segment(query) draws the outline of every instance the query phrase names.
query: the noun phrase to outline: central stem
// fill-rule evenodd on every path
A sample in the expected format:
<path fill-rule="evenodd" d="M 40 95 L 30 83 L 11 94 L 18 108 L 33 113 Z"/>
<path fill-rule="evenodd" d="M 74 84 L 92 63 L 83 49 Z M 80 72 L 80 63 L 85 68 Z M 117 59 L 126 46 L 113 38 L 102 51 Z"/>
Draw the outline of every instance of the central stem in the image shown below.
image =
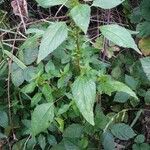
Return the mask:
<path fill-rule="evenodd" d="M 80 49 L 79 36 L 79 31 L 77 31 L 76 34 L 76 51 L 77 65 L 79 72 L 80 70 Z"/>

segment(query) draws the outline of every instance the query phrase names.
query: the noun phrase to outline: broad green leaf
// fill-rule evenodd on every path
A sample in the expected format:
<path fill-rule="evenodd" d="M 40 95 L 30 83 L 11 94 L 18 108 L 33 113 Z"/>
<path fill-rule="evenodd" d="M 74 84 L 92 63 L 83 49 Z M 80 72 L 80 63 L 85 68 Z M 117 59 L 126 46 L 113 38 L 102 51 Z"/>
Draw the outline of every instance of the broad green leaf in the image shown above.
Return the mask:
<path fill-rule="evenodd" d="M 132 76 L 125 75 L 125 82 L 132 90 L 136 90 L 138 83 L 137 79 L 136 81 Z"/>
<path fill-rule="evenodd" d="M 4 134 L 0 132 L 0 139 L 3 139 L 8 137 Z"/>
<path fill-rule="evenodd" d="M 112 134 L 108 132 L 104 132 L 102 135 L 102 142 L 104 149 L 105 150 L 115 150 L 115 145 L 114 138 Z"/>
<path fill-rule="evenodd" d="M 5 0 L 0 0 L 0 4 L 2 4 L 4 1 Z"/>
<path fill-rule="evenodd" d="M 38 142 L 42 150 L 44 150 L 46 145 L 46 140 L 45 135 L 44 137 L 41 133 L 38 138 Z"/>
<path fill-rule="evenodd" d="M 32 99 L 31 103 L 31 107 L 32 107 L 38 104 L 38 103 L 42 98 L 42 93 L 36 93 Z"/>
<path fill-rule="evenodd" d="M 23 70 L 15 63 L 13 63 L 11 69 L 11 79 L 13 84 L 18 87 L 19 86 L 25 81 L 23 80 L 25 80 L 23 75 L 24 71 L 25 70 Z"/>
<path fill-rule="evenodd" d="M 43 34 L 36 34 L 33 36 L 27 38 L 26 40 L 20 47 L 21 50 L 26 49 L 30 49 L 35 48 L 39 46 L 39 40 L 42 36 L 44 33 L 44 32 L 43 30 Z"/>
<path fill-rule="evenodd" d="M 82 77 L 78 77 L 73 84 L 72 91 L 74 99 L 76 104 L 83 116 L 90 124 L 94 125 L 94 119 L 93 108 L 95 100 L 96 92 L 96 86 L 94 81 L 84 76 L 80 76 Z"/>
<path fill-rule="evenodd" d="M 45 104 L 38 105 L 34 110 L 31 117 L 31 129 L 33 136 L 35 136 L 41 132 L 45 131 L 50 125 L 53 120 L 54 116 L 54 107 L 53 103 L 43 103 Z"/>
<path fill-rule="evenodd" d="M 113 125 L 111 129 L 111 131 L 113 135 L 121 140 L 128 140 L 132 138 L 136 135 L 135 133 L 130 126 L 123 123 L 120 123 Z"/>
<path fill-rule="evenodd" d="M 81 149 L 78 144 L 79 140 L 77 139 L 72 139 L 64 138 L 63 141 L 65 148 L 65 150 L 81 150 Z"/>
<path fill-rule="evenodd" d="M 141 14 L 141 12 L 140 7 L 137 7 L 133 9 L 131 14 L 130 17 L 131 22 L 135 24 L 140 22 L 142 17 Z"/>
<path fill-rule="evenodd" d="M 95 112 L 95 127 L 102 129 L 102 130 L 105 129 L 105 128 L 109 121 L 109 117 L 104 115 L 104 114 L 100 105 L 96 105 Z"/>
<path fill-rule="evenodd" d="M 24 120 L 21 120 L 22 124 L 26 127 L 23 128 L 23 135 L 27 135 L 31 133 L 31 121 L 26 119 L 22 119 Z"/>
<path fill-rule="evenodd" d="M 143 143 L 139 144 L 133 144 L 132 149 L 133 150 L 149 150 L 150 149 L 150 145 L 147 143 Z"/>
<path fill-rule="evenodd" d="M 84 4 L 80 4 L 76 6 L 71 10 L 71 13 L 70 11 L 71 16 L 76 24 L 76 25 L 80 27 L 82 31 L 86 34 L 89 26 L 90 20 L 90 16 L 91 10 L 89 5 Z"/>
<path fill-rule="evenodd" d="M 48 134 L 47 137 L 48 143 L 51 145 L 56 145 L 57 144 L 57 140 L 56 140 L 55 136 Z"/>
<path fill-rule="evenodd" d="M 150 77 L 148 80 L 148 76 L 147 78 L 145 71 L 147 70 L 144 71 L 143 67 L 140 60 L 142 59 L 139 60 L 133 63 L 133 65 L 131 67 L 130 72 L 133 77 L 140 81 L 141 85 L 146 86 L 144 85 L 149 86 L 150 86 L 150 81 L 149 83 Z M 148 68 L 147 73 L 149 70 Z"/>
<path fill-rule="evenodd" d="M 119 92 L 124 92 L 128 94 L 136 99 L 138 99 L 135 93 L 135 92 L 132 91 L 128 86 L 121 82 L 113 80 L 110 78 L 108 77 L 110 76 L 102 76 L 101 75 L 100 80 L 98 87 L 99 92 L 102 92 L 106 94 L 111 95 L 111 93 L 116 91 Z"/>
<path fill-rule="evenodd" d="M 139 32 L 138 36 L 141 37 L 145 38 L 148 37 L 149 37 L 150 33 L 150 21 L 145 21 L 141 23 L 140 22 L 137 26 L 137 29 L 135 30 L 139 31 Z"/>
<path fill-rule="evenodd" d="M 83 131 L 83 127 L 79 124 L 71 124 L 70 126 L 66 128 L 63 134 L 63 137 L 70 138 L 80 138 L 81 136 Z"/>
<path fill-rule="evenodd" d="M 135 93 L 136 92 L 134 92 L 127 86 L 125 84 L 118 81 L 112 81 L 111 84 L 113 87 L 114 91 L 117 91 L 124 92 L 137 99 L 138 99 Z"/>
<path fill-rule="evenodd" d="M 32 82 L 24 86 L 21 90 L 23 93 L 28 93 L 26 94 L 31 93 L 34 91 L 34 90 L 36 86 L 36 83 L 34 82 Z"/>
<path fill-rule="evenodd" d="M 105 9 L 110 9 L 115 7 L 121 4 L 124 0 L 94 0 L 93 2 L 93 6 L 99 7 Z"/>
<path fill-rule="evenodd" d="M 150 79 L 150 57 L 144 57 L 146 58 L 141 58 L 140 61 L 142 65 L 143 70 L 147 77 L 149 81 Z"/>
<path fill-rule="evenodd" d="M 130 95 L 124 92 L 117 92 L 114 98 L 114 102 L 125 103 L 130 97 Z"/>
<path fill-rule="evenodd" d="M 142 54 L 139 50 L 136 44 L 135 43 L 135 42 L 130 33 L 127 29 L 116 24 L 113 24 L 109 25 L 105 25 L 100 27 L 100 30 L 102 33 L 106 38 L 114 43 L 119 46 L 127 48 L 131 48 L 138 52 L 140 54 Z"/>
<path fill-rule="evenodd" d="M 27 143 L 26 148 L 26 149 L 30 150 L 35 148 L 35 147 L 37 143 L 36 139 L 37 138 L 33 137 L 32 138 L 31 137 Z M 31 132 L 30 131 L 30 133 L 31 133 Z M 24 150 L 25 150 L 25 149 L 24 148 Z"/>
<path fill-rule="evenodd" d="M 36 0 L 39 5 L 46 8 L 53 6 L 59 5 L 63 5 L 61 4 L 65 5 L 65 3 L 69 0 Z"/>
<path fill-rule="evenodd" d="M 26 49 L 25 49 L 21 52 L 23 52 L 23 61 L 26 65 L 30 65 L 31 64 L 37 59 L 38 53 L 38 48 L 28 48 Z"/>
<path fill-rule="evenodd" d="M 50 74 L 51 74 L 52 78 L 54 75 L 55 77 L 59 77 L 60 75 L 58 68 L 57 70 L 56 68 L 52 61 L 49 61 L 45 66 L 45 71 Z"/>
<path fill-rule="evenodd" d="M 13 143 L 12 150 L 23 150 L 24 146 L 25 141 L 26 143 L 27 138 L 23 138 L 25 139 L 22 139 L 18 141 L 14 144 Z"/>
<path fill-rule="evenodd" d="M 70 41 L 69 39 L 66 46 L 66 43 L 63 44 L 59 47 L 53 52 L 53 56 L 57 58 L 58 59 L 60 59 L 61 63 L 64 64 L 68 63 L 70 61 L 71 57 L 68 53 L 66 53 L 65 49 L 68 49 L 69 51 L 68 44 L 69 42 L 70 44 L 69 40 Z M 75 44 L 74 43 L 70 45 L 73 46 L 73 49 Z"/>
<path fill-rule="evenodd" d="M 134 140 L 134 142 L 138 143 L 141 144 L 139 143 L 144 143 L 145 139 L 145 136 L 142 134 L 138 135 Z"/>
<path fill-rule="evenodd" d="M 52 150 L 66 150 L 66 149 L 63 142 L 58 143 L 60 144 L 55 145 L 50 149 Z"/>
<path fill-rule="evenodd" d="M 149 16 L 150 8 L 150 1 L 148 0 L 142 0 L 141 5 L 140 3 L 141 8 L 140 6 L 141 10 L 141 12 L 144 19 L 148 21 L 150 21 L 150 14 Z"/>
<path fill-rule="evenodd" d="M 6 50 L 4 50 L 4 53 L 9 57 L 22 69 L 23 69 L 27 68 L 25 64 L 18 59 L 18 58 L 8 51 Z"/>
<path fill-rule="evenodd" d="M 58 80 L 57 84 L 58 88 L 63 88 L 65 85 L 66 87 L 69 81 L 72 76 L 72 74 L 69 70 L 67 73 L 63 74 L 59 80 Z"/>
<path fill-rule="evenodd" d="M 37 68 L 32 66 L 28 66 L 25 70 L 24 68 L 24 75 L 23 73 L 24 78 L 27 82 L 31 82 L 33 80 L 37 78 L 38 74 L 38 72 Z"/>
<path fill-rule="evenodd" d="M 58 22 L 54 23 L 48 27 L 48 28 L 45 32 L 42 39 L 39 49 L 39 51 L 37 63 L 38 63 L 46 57 L 52 52 L 60 45 L 65 41 L 68 35 L 68 30 L 66 24 L 63 22 Z"/>
<path fill-rule="evenodd" d="M 35 27 L 31 28 L 30 28 L 26 30 L 26 34 L 30 34 L 43 35 L 44 33 L 44 29 L 34 28 Z"/>
<path fill-rule="evenodd" d="M 60 115 L 68 111 L 69 107 L 71 106 L 67 104 L 66 104 L 64 105 L 60 108 L 59 109 L 57 115 Z"/>
<path fill-rule="evenodd" d="M 52 89 L 50 85 L 46 84 L 44 84 L 42 90 L 42 94 L 46 97 L 44 98 L 48 101 L 46 102 L 52 102 L 53 100 Z"/>
<path fill-rule="evenodd" d="M 8 125 L 8 117 L 6 112 L 4 111 L 0 111 L 0 126 L 4 128 L 6 128 Z"/>

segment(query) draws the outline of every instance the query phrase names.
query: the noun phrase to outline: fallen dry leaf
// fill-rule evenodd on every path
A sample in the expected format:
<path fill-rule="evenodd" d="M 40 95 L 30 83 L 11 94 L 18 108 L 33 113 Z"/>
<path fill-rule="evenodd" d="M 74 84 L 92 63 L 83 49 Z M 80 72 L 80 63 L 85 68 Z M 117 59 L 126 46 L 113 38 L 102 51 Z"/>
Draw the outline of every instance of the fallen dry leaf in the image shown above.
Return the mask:
<path fill-rule="evenodd" d="M 139 48 L 140 48 L 142 53 L 143 53 L 144 56 L 149 56 L 150 54 L 150 37 L 146 37 L 148 38 L 142 38 L 139 42 Z"/>
<path fill-rule="evenodd" d="M 28 16 L 27 4 L 26 0 L 13 0 L 11 3 L 11 5 L 13 9 L 13 13 L 18 16 L 20 17 L 24 17 L 27 18 Z"/>

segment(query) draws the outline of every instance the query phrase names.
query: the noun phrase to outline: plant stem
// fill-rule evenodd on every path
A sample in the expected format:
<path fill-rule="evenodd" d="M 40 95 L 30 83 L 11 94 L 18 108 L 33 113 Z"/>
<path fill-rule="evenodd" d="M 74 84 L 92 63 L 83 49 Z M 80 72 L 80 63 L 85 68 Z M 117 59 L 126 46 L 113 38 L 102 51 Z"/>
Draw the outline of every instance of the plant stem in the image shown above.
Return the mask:
<path fill-rule="evenodd" d="M 77 59 L 77 65 L 79 72 L 81 70 L 80 65 L 80 50 L 79 37 L 79 31 L 77 29 L 76 36 L 76 51 L 77 55 L 76 53 L 77 57 L 76 56 Z"/>

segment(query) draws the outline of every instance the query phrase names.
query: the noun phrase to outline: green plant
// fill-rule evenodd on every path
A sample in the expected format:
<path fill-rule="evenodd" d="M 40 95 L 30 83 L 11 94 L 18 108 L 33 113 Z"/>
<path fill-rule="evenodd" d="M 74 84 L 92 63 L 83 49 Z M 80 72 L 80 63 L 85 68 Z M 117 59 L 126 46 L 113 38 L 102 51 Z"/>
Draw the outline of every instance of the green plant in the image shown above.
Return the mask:
<path fill-rule="evenodd" d="M 121 4 L 125 0 L 112 0 L 110 4 L 108 0 L 102 1 L 95 0 L 90 3 L 81 2 L 77 0 L 36 0 L 39 5 L 45 8 L 60 5 L 67 7 L 67 17 L 70 18 L 66 21 L 57 21 L 53 22 L 49 20 L 29 27 L 26 32 L 27 39 L 19 45 L 19 50 L 16 54 L 1 42 L 1 52 L 3 55 L 0 67 L 2 72 L 0 74 L 5 76 L 4 72 L 7 71 L 5 64 L 7 56 L 13 61 L 8 64 L 12 83 L 14 84 L 10 101 L 10 93 L 8 93 L 8 102 L 13 106 L 9 107 L 9 113 L 12 108 L 12 114 L 7 115 L 5 107 L 3 103 L 0 114 L 2 118 L 0 125 L 2 128 L 0 138 L 9 139 L 9 136 L 17 130 L 16 135 L 21 138 L 13 145 L 12 149 L 40 149 L 52 149 L 56 150 L 63 149 L 88 149 L 93 148 L 111 150 L 115 149 L 116 144 L 115 139 L 123 140 L 127 141 L 133 138 L 139 133 L 133 128 L 143 111 L 142 107 L 139 109 L 140 98 L 145 98 L 146 103 L 150 103 L 147 97 L 150 77 L 149 66 L 150 58 L 148 57 L 136 61 L 138 54 L 142 54 L 131 35 L 137 33 L 114 23 L 112 24 L 100 25 L 98 30 L 102 33 L 98 39 L 103 40 L 104 46 L 89 39 L 87 33 L 90 23 L 91 12 L 92 8 L 111 9 Z M 114 46 L 119 46 L 126 49 L 123 54 L 118 54 L 116 59 L 111 58 L 112 65 L 105 60 L 106 54 L 111 49 L 113 54 L 115 52 Z M 129 126 L 129 115 L 130 111 L 134 113 L 131 124 Z M 100 50 L 101 46 L 103 49 L 103 60 L 99 59 Z M 135 139 L 136 144 L 133 145 L 133 149 L 140 145 L 138 144 L 139 135 Z M 129 48 L 136 51 L 131 51 L 127 51 Z M 144 90 L 141 93 L 137 89 Z M 144 141 L 139 144 L 145 144 Z M 137 56 L 132 57 L 133 54 Z M 108 109 L 112 110 L 107 112 Z"/>

